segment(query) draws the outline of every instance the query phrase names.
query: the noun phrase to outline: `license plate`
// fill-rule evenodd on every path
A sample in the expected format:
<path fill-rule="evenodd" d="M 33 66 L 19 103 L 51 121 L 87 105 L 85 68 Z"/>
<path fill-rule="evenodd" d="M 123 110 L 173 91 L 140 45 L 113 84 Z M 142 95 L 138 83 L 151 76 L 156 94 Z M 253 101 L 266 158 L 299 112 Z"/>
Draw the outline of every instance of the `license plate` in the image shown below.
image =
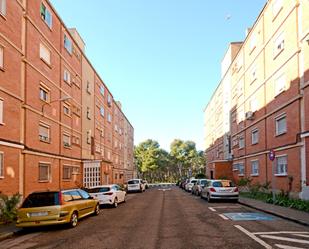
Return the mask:
<path fill-rule="evenodd" d="M 36 212 L 32 213 L 29 213 L 30 218 L 31 217 L 35 217 L 46 216 L 48 215 L 48 212 Z"/>

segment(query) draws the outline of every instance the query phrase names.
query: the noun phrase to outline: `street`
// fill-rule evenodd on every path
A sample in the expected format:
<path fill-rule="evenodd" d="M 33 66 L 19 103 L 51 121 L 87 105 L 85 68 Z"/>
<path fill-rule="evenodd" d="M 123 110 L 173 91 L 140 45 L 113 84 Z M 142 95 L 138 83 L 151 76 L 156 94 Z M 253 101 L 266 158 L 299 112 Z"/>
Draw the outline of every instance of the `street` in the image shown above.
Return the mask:
<path fill-rule="evenodd" d="M 0 242 L 0 249 L 14 248 L 113 248 L 235 248 L 309 248 L 309 228 L 301 225 L 259 212 L 236 203 L 219 202 L 211 203 L 185 192 L 177 187 L 157 188 L 150 189 L 143 193 L 128 194 L 126 203 L 121 204 L 116 208 L 102 208 L 99 216 L 86 218 L 80 221 L 79 225 L 72 230 L 65 227 L 48 227 L 19 233 L 14 237 Z"/>

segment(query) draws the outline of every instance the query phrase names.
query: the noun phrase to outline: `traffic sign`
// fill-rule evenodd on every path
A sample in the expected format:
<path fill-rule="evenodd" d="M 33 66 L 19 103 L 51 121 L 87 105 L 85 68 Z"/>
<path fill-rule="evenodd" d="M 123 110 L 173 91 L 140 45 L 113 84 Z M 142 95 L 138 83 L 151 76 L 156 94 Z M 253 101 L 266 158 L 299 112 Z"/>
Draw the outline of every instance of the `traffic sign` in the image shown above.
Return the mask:
<path fill-rule="evenodd" d="M 273 149 L 271 149 L 269 153 L 269 159 L 272 161 L 274 161 L 275 157 L 275 153 Z"/>

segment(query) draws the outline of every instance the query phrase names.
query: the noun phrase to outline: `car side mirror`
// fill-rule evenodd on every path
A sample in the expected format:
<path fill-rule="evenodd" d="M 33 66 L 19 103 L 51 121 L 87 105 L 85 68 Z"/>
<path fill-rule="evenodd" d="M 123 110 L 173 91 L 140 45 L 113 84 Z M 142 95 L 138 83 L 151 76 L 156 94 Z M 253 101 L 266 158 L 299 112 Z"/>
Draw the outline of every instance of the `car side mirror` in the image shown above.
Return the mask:
<path fill-rule="evenodd" d="M 95 199 L 91 196 L 89 196 L 88 199 Z"/>

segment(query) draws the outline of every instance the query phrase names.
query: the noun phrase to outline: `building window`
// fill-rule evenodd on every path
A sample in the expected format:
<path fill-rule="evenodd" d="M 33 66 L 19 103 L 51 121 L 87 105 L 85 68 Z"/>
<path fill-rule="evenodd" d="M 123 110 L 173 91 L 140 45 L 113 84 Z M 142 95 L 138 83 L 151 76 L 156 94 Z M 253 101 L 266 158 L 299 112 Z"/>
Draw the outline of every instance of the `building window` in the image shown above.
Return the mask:
<path fill-rule="evenodd" d="M 239 149 L 245 148 L 244 147 L 244 138 L 245 137 L 241 136 L 239 138 Z"/>
<path fill-rule="evenodd" d="M 72 42 L 65 33 L 64 35 L 64 46 L 67 51 L 71 54 L 72 54 Z"/>
<path fill-rule="evenodd" d="M 285 76 L 283 73 L 282 75 L 275 79 L 275 87 L 274 85 L 275 92 L 275 96 L 276 96 L 282 92 L 285 91 L 286 87 L 286 81 Z"/>
<path fill-rule="evenodd" d="M 255 34 L 253 34 L 252 36 L 251 34 L 250 43 L 250 53 L 256 48 L 257 40 L 257 38 Z"/>
<path fill-rule="evenodd" d="M 42 2 L 41 4 L 40 11 L 41 17 L 49 27 L 50 28 L 52 28 L 52 15 L 51 13 Z"/>
<path fill-rule="evenodd" d="M 108 122 L 112 123 L 110 122 L 112 122 L 112 118 L 110 113 L 108 113 Z"/>
<path fill-rule="evenodd" d="M 104 107 L 100 107 L 100 114 L 103 118 L 104 116 Z"/>
<path fill-rule="evenodd" d="M 64 164 L 63 169 L 63 177 L 61 177 L 65 180 L 70 180 L 72 175 L 72 167 L 70 166 L 65 166 Z"/>
<path fill-rule="evenodd" d="M 39 92 L 39 96 L 41 100 L 45 102 L 49 102 L 49 90 L 48 90 L 44 87 L 40 85 Z"/>
<path fill-rule="evenodd" d="M 287 175 L 287 155 L 283 155 L 281 156 L 277 156 L 276 159 L 276 175 Z"/>
<path fill-rule="evenodd" d="M 0 124 L 4 124 L 4 117 L 3 119 L 4 115 L 4 107 L 3 109 L 4 103 L 2 99 L 0 99 Z"/>
<path fill-rule="evenodd" d="M 231 170 L 235 171 L 238 171 L 239 169 L 239 165 L 240 164 L 236 163 L 234 164 L 233 165 L 233 169 Z"/>
<path fill-rule="evenodd" d="M 284 35 L 283 33 L 281 34 L 275 39 L 274 43 L 273 54 L 274 58 L 276 58 L 278 54 L 282 51 L 283 51 L 284 47 Z"/>
<path fill-rule="evenodd" d="M 287 129 L 286 115 L 285 114 L 280 116 L 275 119 L 276 125 L 276 134 L 277 136 L 282 134 L 286 133 Z"/>
<path fill-rule="evenodd" d="M 0 0 L 0 14 L 4 16 L 6 15 L 6 0 Z"/>
<path fill-rule="evenodd" d="M 69 71 L 65 69 L 64 70 L 64 81 L 69 84 L 71 84 L 71 75 Z"/>
<path fill-rule="evenodd" d="M 63 134 L 63 143 L 64 147 L 71 147 L 71 136 L 67 134 Z"/>
<path fill-rule="evenodd" d="M 111 107 L 112 100 L 111 95 L 108 95 L 107 102 L 109 107 L 110 105 Z"/>
<path fill-rule="evenodd" d="M 253 67 L 250 72 L 250 83 L 252 84 L 257 78 L 257 66 L 253 66 Z"/>
<path fill-rule="evenodd" d="M 51 52 L 50 51 L 46 46 L 41 43 L 40 44 L 40 57 L 43 61 L 49 65 L 51 64 L 50 59 Z"/>
<path fill-rule="evenodd" d="M 274 18 L 276 17 L 282 8 L 283 5 L 283 1 L 281 0 L 275 0 L 272 5 L 272 9 L 273 17 Z"/>
<path fill-rule="evenodd" d="M 100 92 L 103 97 L 104 95 L 104 90 L 105 92 L 104 87 L 102 84 L 100 87 Z"/>
<path fill-rule="evenodd" d="M 238 163 L 238 175 L 243 176 L 244 174 L 244 163 Z"/>
<path fill-rule="evenodd" d="M 91 94 L 89 93 L 91 93 L 90 88 L 90 83 L 91 82 L 87 81 L 87 88 L 86 86 L 87 93 Z"/>
<path fill-rule="evenodd" d="M 249 107 L 251 112 L 256 112 L 254 111 L 258 110 L 258 101 L 256 97 L 253 97 L 250 101 L 249 103 Z"/>
<path fill-rule="evenodd" d="M 45 142 L 50 142 L 50 126 L 46 125 L 47 124 L 40 123 L 39 126 L 39 140 Z"/>
<path fill-rule="evenodd" d="M 50 164 L 44 163 L 39 163 L 39 181 L 49 181 L 50 179 L 50 173 L 51 175 L 50 168 Z"/>
<path fill-rule="evenodd" d="M 90 109 L 91 108 L 87 107 L 87 117 L 90 121 L 91 118 L 90 115 Z"/>
<path fill-rule="evenodd" d="M 258 160 L 255 160 L 251 161 L 251 174 L 252 176 L 256 176 L 259 175 L 259 162 Z"/>
<path fill-rule="evenodd" d="M 0 48 L 0 69 L 4 69 L 4 49 L 1 45 Z"/>
<path fill-rule="evenodd" d="M 64 103 L 63 106 L 63 111 L 65 115 L 70 116 L 71 114 L 70 106 Z"/>
<path fill-rule="evenodd" d="M 254 129 L 256 130 L 253 130 L 251 135 L 252 141 L 252 145 L 255 144 L 257 144 L 259 141 L 259 133 L 258 129 Z"/>
<path fill-rule="evenodd" d="M 0 152 L 0 177 L 3 178 L 4 176 L 4 153 L 2 152 Z"/>
<path fill-rule="evenodd" d="M 91 144 L 91 130 L 88 130 L 87 133 L 87 140 L 86 138 L 87 144 Z"/>

